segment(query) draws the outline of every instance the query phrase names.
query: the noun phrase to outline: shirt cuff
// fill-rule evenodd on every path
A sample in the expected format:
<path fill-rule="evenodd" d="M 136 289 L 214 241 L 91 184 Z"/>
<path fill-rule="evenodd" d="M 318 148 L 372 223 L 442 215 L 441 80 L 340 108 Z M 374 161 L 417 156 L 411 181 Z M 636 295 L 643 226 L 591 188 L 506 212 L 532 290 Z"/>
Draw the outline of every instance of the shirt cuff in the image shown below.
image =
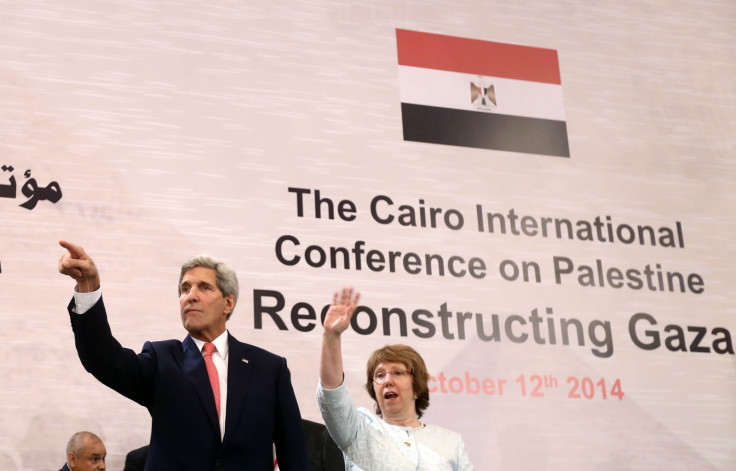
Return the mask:
<path fill-rule="evenodd" d="M 74 292 L 75 308 L 74 312 L 78 314 L 83 314 L 93 307 L 97 303 L 101 297 L 101 288 L 91 292 L 80 293 L 76 291 L 76 288 Z"/>

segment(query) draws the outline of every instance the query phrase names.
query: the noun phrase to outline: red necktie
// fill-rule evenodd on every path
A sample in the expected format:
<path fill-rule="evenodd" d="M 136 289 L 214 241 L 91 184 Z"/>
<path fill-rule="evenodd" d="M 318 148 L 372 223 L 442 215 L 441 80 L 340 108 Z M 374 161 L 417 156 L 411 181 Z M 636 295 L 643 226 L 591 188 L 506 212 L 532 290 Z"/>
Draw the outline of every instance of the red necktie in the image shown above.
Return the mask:
<path fill-rule="evenodd" d="M 218 416 L 220 415 L 220 396 L 219 379 L 217 370 L 212 359 L 212 356 L 216 349 L 213 343 L 205 343 L 203 348 L 204 354 L 204 358 L 208 375 L 214 395 L 216 408 Z"/>

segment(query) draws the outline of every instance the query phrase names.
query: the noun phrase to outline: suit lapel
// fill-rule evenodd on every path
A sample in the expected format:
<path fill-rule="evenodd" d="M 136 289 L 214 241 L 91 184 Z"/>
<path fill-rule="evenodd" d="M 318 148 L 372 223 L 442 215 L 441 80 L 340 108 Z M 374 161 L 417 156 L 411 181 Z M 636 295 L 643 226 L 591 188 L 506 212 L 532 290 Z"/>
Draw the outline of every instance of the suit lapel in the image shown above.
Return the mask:
<path fill-rule="evenodd" d="M 209 421 L 219 437 L 219 420 L 217 416 L 216 408 L 212 389 L 201 352 L 197 349 L 196 345 L 190 336 L 187 336 L 182 345 L 182 355 L 180 359 L 180 364 L 183 372 L 192 384 L 205 410 Z"/>
<path fill-rule="evenodd" d="M 245 403 L 246 391 L 248 390 L 252 375 L 253 367 L 250 362 L 252 361 L 248 355 L 250 349 L 249 345 L 237 341 L 232 335 L 228 335 L 228 380 L 227 405 L 225 434 L 223 445 L 228 441 L 229 437 L 241 416 L 241 413 Z"/>

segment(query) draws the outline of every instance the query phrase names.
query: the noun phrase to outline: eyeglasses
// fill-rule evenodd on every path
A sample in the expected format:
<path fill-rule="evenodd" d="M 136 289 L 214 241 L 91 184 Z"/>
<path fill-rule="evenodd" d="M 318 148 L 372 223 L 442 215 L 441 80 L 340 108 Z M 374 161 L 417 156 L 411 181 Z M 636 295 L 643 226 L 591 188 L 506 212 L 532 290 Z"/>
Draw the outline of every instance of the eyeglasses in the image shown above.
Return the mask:
<path fill-rule="evenodd" d="M 386 380 L 389 373 L 396 380 L 400 380 L 405 377 L 412 375 L 412 372 L 408 370 L 395 370 L 390 372 L 380 372 L 374 373 L 373 377 L 373 381 L 379 385 L 383 384 Z"/>

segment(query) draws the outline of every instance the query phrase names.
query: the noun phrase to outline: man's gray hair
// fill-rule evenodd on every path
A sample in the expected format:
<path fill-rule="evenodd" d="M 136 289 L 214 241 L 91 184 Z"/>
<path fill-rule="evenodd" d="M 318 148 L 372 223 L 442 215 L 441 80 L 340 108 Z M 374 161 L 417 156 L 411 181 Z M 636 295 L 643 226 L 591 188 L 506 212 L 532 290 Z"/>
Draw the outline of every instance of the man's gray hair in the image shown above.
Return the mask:
<path fill-rule="evenodd" d="M 218 289 L 222 292 L 223 297 L 234 296 L 236 306 L 239 295 L 239 285 L 236 272 L 224 263 L 216 261 L 212 257 L 205 255 L 198 255 L 188 260 L 182 265 L 178 285 L 178 293 L 181 297 L 181 285 L 183 277 L 188 271 L 198 267 L 209 268 L 214 270 L 216 274 L 216 281 Z M 227 316 L 227 321 L 232 314 L 232 310 Z"/>
<path fill-rule="evenodd" d="M 93 440 L 103 442 L 98 436 L 91 432 L 85 431 L 81 431 L 72 435 L 67 444 L 66 451 L 66 455 L 68 458 L 69 453 L 73 453 L 75 456 L 80 457 L 85 447 L 85 438 L 89 437 Z"/>

